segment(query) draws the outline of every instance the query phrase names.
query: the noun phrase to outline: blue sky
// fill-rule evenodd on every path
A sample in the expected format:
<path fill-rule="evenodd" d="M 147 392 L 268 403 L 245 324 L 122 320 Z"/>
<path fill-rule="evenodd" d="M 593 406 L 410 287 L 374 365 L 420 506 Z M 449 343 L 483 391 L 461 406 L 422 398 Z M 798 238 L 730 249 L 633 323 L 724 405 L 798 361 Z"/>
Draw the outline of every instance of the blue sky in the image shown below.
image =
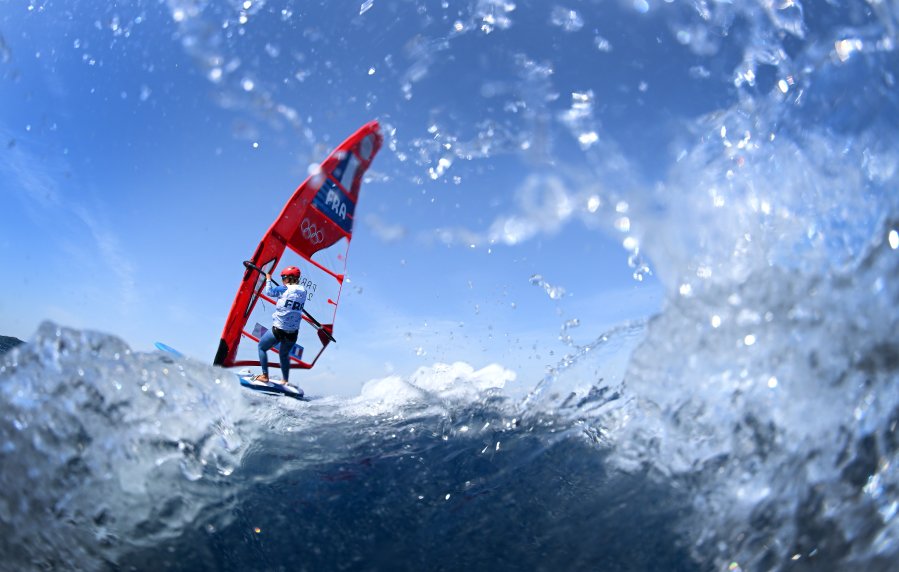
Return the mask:
<path fill-rule="evenodd" d="M 558 340 L 566 323 L 575 343 L 588 343 L 613 323 L 649 315 L 662 306 L 663 289 L 655 272 L 635 281 L 623 241 L 639 244 L 640 233 L 622 197 L 663 177 L 682 123 L 732 99 L 728 51 L 706 61 L 676 40 L 676 31 L 643 4 L 576 2 L 565 5 L 497 2 L 330 2 L 325 6 L 283 2 L 127 2 L 118 4 L 0 1 L 0 194 L 0 250 L 6 263 L 0 296 L 0 333 L 29 338 L 42 320 L 117 334 L 137 350 L 149 350 L 157 339 L 210 362 L 245 260 L 294 189 L 331 148 L 368 120 L 379 119 L 387 140 L 362 191 L 344 291 L 336 326 L 337 347 L 329 349 L 305 385 L 317 392 L 354 393 L 365 380 L 439 361 L 466 361 L 477 367 L 495 362 L 517 371 L 523 384 L 532 384 L 569 349 Z M 534 276 L 565 292 L 554 300 Z"/>

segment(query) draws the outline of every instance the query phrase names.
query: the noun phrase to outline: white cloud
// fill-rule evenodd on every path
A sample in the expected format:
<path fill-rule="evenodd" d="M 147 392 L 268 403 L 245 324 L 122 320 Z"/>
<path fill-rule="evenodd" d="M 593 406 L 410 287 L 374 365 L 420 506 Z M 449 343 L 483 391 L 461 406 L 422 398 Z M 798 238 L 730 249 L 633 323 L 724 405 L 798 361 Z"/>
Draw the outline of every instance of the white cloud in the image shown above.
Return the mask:
<path fill-rule="evenodd" d="M 569 165 L 559 166 L 551 172 L 529 173 L 514 191 L 514 206 L 480 229 L 461 227 L 442 227 L 419 239 L 425 241 L 436 238 L 444 245 L 479 246 L 494 244 L 518 245 L 538 237 L 555 235 L 572 222 L 579 221 L 589 228 L 602 229 L 610 234 L 619 236 L 625 249 L 633 250 L 639 246 L 641 229 L 632 223 L 631 219 L 627 218 L 628 225 L 622 225 L 622 215 L 616 209 L 621 203 L 614 192 L 603 183 L 603 179 L 588 169 L 579 169 Z M 623 170 L 620 164 L 614 166 L 617 171 Z M 622 173 L 616 173 L 613 178 L 620 179 Z"/>
<path fill-rule="evenodd" d="M 396 224 L 391 224 L 383 220 L 378 216 L 374 214 L 369 214 L 364 217 L 364 222 L 372 231 L 374 235 L 384 242 L 396 242 L 406 237 L 407 231 L 404 226 Z"/>

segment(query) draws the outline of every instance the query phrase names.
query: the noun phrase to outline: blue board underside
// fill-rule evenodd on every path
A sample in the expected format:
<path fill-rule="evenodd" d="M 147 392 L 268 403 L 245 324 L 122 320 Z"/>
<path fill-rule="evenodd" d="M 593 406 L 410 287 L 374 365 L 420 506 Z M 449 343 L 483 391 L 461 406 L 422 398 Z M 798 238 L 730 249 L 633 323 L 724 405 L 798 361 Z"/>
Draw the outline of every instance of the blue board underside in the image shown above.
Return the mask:
<path fill-rule="evenodd" d="M 309 401 L 302 390 L 290 385 L 286 385 L 272 382 L 264 383 L 254 382 L 252 374 L 242 374 L 234 374 L 239 379 L 241 386 L 272 395 L 283 395 L 288 396 L 305 401 Z M 160 342 L 156 342 L 155 347 L 160 350 L 171 355 L 180 358 L 184 356 L 181 353 L 167 345 Z"/>
<path fill-rule="evenodd" d="M 326 176 L 325 180 L 317 193 L 313 201 L 313 205 L 333 222 L 346 232 L 351 234 L 354 209 L 355 205 L 335 182 Z"/>
<path fill-rule="evenodd" d="M 253 376 L 245 374 L 237 374 L 242 386 L 253 390 L 272 395 L 283 395 L 303 400 L 309 400 L 304 397 L 303 391 L 291 385 L 287 385 L 274 382 L 258 382 L 254 381 Z"/>
<path fill-rule="evenodd" d="M 167 345 L 160 342 L 156 342 L 155 345 L 156 348 L 162 351 L 173 355 L 177 357 L 182 357 L 181 353 Z"/>

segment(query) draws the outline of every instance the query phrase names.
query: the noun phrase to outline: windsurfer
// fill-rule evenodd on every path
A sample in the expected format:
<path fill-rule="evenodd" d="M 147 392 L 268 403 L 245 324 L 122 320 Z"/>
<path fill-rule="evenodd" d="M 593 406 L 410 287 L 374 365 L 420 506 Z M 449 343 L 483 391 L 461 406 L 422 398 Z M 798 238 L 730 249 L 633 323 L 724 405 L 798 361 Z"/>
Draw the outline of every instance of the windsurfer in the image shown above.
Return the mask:
<path fill-rule="evenodd" d="M 278 300 L 273 317 L 273 327 L 261 337 L 258 346 L 259 359 L 262 370 L 262 374 L 255 377 L 256 381 L 269 382 L 267 352 L 276 344 L 280 342 L 279 355 L 282 377 L 281 384 L 287 384 L 290 370 L 290 352 L 297 340 L 298 332 L 307 295 L 306 291 L 299 283 L 301 272 L 297 267 L 290 266 L 283 269 L 281 275 L 283 286 L 277 285 L 272 279 L 270 274 L 266 272 L 266 282 L 265 295 Z"/>

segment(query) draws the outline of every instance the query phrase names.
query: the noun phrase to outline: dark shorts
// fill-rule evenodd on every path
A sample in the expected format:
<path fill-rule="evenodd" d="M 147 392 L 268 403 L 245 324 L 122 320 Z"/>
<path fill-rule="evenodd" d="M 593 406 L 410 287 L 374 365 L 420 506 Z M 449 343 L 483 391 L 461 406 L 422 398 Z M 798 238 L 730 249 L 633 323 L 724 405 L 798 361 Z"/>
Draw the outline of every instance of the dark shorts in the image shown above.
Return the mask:
<path fill-rule="evenodd" d="M 272 332 L 277 340 L 282 343 L 287 342 L 292 346 L 296 342 L 298 335 L 298 331 L 289 332 L 276 327 L 272 327 Z"/>

